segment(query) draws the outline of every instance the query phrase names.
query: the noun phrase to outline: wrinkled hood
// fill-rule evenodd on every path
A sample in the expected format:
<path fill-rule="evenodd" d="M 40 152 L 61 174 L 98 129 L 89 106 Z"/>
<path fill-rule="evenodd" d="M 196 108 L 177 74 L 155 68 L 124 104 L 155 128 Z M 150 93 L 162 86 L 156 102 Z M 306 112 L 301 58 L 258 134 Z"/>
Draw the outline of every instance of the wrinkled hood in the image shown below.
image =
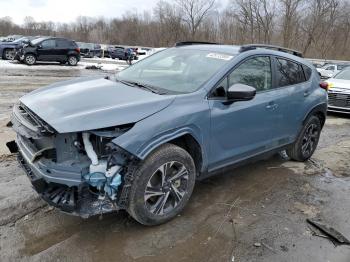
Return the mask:
<path fill-rule="evenodd" d="M 54 84 L 48 86 L 34 91 L 20 98 L 20 102 L 26 106 L 52 127 L 61 133 L 82 131 L 102 128 L 132 123 L 136 122 L 153 114 L 167 107 L 175 98 L 175 96 L 170 96 L 160 95 L 135 87 L 128 86 L 118 82 L 99 77 L 91 77 L 87 78 L 79 78 Z"/>
<path fill-rule="evenodd" d="M 330 84 L 330 89 L 333 90 L 337 90 L 337 89 L 350 91 L 350 80 L 341 79 L 331 78 L 326 81 L 327 82 Z"/>

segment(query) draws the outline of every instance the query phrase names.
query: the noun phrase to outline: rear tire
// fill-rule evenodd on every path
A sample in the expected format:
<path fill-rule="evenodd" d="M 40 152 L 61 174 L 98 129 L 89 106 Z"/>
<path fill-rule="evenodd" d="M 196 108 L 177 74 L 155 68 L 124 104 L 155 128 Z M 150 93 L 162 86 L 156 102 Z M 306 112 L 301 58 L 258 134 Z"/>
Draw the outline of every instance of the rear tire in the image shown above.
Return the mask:
<path fill-rule="evenodd" d="M 308 118 L 303 127 L 297 139 L 293 144 L 287 151 L 288 156 L 293 160 L 303 162 L 309 159 L 313 154 L 316 149 L 319 139 L 322 127 L 320 120 L 317 116 L 313 115 Z"/>
<path fill-rule="evenodd" d="M 195 184 L 196 172 L 194 161 L 187 151 L 179 147 L 172 144 L 164 144 L 148 156 L 136 170 L 134 174 L 134 178 L 130 193 L 128 211 L 131 216 L 140 223 L 144 225 L 158 225 L 167 222 L 179 214 L 183 209 L 187 203 L 192 193 Z"/>
<path fill-rule="evenodd" d="M 76 66 L 78 62 L 78 60 L 76 56 L 69 56 L 68 59 L 68 64 L 71 66 Z"/>
<path fill-rule="evenodd" d="M 24 62 L 28 65 L 34 65 L 36 62 L 36 57 L 32 54 L 26 54 L 24 58 Z"/>

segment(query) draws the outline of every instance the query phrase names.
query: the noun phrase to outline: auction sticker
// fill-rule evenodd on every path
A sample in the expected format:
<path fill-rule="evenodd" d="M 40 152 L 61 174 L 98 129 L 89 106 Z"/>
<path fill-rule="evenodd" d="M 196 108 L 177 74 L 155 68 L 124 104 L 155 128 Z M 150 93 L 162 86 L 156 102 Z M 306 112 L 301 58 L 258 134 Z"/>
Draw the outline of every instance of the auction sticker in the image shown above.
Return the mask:
<path fill-rule="evenodd" d="M 210 53 L 205 57 L 211 58 L 225 60 L 227 61 L 232 59 L 234 57 L 229 55 L 217 53 Z"/>

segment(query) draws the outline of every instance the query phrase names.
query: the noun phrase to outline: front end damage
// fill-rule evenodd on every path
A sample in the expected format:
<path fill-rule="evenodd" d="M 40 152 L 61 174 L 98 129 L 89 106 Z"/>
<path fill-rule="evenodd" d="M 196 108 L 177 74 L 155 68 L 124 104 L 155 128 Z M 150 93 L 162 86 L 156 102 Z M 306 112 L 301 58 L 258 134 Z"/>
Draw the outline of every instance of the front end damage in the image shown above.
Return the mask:
<path fill-rule="evenodd" d="M 139 160 L 134 156 L 113 143 L 113 139 L 128 131 L 133 125 L 126 125 L 98 130 L 69 133 L 58 133 L 23 104 L 14 106 L 11 122 L 17 134 L 16 142 L 8 142 L 9 151 L 18 153 L 18 159 L 35 189 L 46 202 L 66 212 L 83 217 L 106 213 L 127 208 L 128 195 L 131 185 L 133 169 Z"/>

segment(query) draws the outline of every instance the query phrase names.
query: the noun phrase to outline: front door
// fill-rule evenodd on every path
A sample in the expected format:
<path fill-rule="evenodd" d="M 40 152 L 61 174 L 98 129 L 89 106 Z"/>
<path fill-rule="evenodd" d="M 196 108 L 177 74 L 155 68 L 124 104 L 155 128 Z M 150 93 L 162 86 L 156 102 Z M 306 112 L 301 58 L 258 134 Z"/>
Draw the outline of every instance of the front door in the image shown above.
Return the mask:
<path fill-rule="evenodd" d="M 275 91 L 273 87 L 271 64 L 271 58 L 267 56 L 250 57 L 237 67 L 216 87 L 218 91 L 214 91 L 209 101 L 211 112 L 211 131 L 209 171 L 243 160 L 278 146 L 276 143 L 276 138 L 279 134 L 280 124 L 283 118 L 280 109 L 279 100 L 279 96 L 276 97 Z M 254 100 L 229 103 L 225 101 L 225 89 L 236 83 L 240 83 L 252 86 L 258 90 Z"/>
<path fill-rule="evenodd" d="M 37 53 L 38 55 L 37 60 L 46 61 L 55 61 L 56 59 L 56 55 L 58 54 L 55 54 L 56 43 L 55 39 L 49 39 L 41 42 L 37 49 Z"/>

